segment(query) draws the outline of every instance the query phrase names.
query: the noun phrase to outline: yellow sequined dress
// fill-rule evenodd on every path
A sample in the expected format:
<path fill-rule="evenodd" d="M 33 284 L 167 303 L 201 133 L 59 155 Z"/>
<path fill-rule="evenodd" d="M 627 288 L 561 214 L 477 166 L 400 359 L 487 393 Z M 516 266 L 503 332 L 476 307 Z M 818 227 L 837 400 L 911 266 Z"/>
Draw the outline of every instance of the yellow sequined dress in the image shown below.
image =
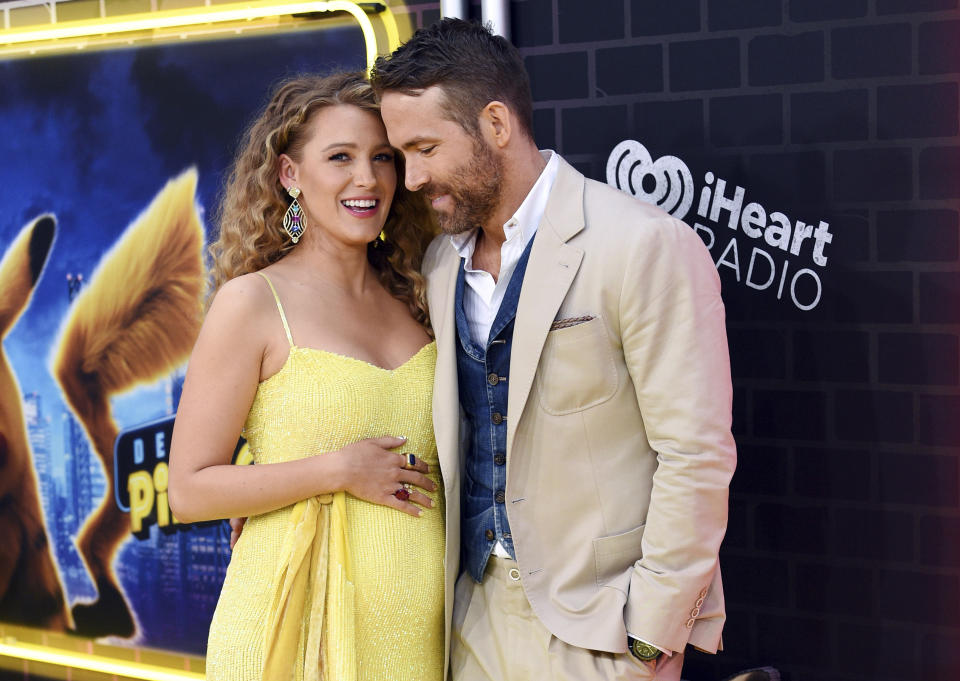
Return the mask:
<path fill-rule="evenodd" d="M 388 507 L 363 501 L 343 492 L 317 497 L 249 519 L 233 553 L 210 630 L 207 653 L 207 679 L 213 681 L 442 681 L 444 634 L 444 500 L 432 425 L 431 408 L 436 347 L 431 342 L 396 370 L 386 370 L 358 359 L 295 345 L 279 299 L 268 278 L 263 275 L 273 292 L 291 349 L 281 371 L 260 383 L 243 430 L 256 465 L 288 461 L 333 451 L 364 438 L 398 434 L 409 438 L 402 450 L 412 452 L 430 464 L 430 476 L 439 488 L 429 495 L 435 505 L 417 518 Z"/>

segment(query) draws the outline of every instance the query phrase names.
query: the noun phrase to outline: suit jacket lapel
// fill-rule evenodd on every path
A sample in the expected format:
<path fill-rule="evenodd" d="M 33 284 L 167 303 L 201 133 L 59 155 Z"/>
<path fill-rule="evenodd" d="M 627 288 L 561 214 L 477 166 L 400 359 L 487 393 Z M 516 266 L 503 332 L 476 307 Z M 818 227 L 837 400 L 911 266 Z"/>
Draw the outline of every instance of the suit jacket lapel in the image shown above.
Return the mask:
<path fill-rule="evenodd" d="M 437 341 L 437 355 L 436 376 L 433 400 L 433 421 L 441 469 L 448 492 L 458 489 L 455 483 L 459 480 L 459 422 L 460 418 L 456 352 L 456 324 L 454 314 L 455 286 L 460 260 L 453 248 L 445 244 L 437 268 L 431 277 L 429 298 L 431 317 Z"/>
<path fill-rule="evenodd" d="M 584 228 L 583 203 L 584 177 L 561 158 L 557 175 L 549 197 L 544 217 L 537 231 L 524 278 L 516 314 L 510 365 L 508 404 L 507 455 L 509 459 L 519 419 L 525 407 L 547 335 L 559 309 L 575 277 L 583 257 L 583 251 L 565 242 Z"/>

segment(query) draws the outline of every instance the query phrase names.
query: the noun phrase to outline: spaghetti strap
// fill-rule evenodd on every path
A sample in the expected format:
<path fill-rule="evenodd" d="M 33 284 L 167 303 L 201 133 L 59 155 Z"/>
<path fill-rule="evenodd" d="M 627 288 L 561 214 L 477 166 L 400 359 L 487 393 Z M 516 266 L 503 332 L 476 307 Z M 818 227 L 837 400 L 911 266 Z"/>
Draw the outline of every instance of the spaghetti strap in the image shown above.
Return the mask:
<path fill-rule="evenodd" d="M 262 271 L 256 272 L 266 281 L 272 292 L 275 299 L 282 323 L 290 346 L 293 348 L 294 344 L 289 326 L 279 297 L 274 286 L 268 276 Z"/>

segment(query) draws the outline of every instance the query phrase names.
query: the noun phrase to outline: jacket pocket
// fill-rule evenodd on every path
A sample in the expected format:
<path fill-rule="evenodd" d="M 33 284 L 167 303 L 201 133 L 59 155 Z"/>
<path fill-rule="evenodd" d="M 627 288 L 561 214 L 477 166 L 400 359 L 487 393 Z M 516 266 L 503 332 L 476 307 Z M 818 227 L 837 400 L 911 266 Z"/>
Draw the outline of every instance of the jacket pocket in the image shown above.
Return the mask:
<path fill-rule="evenodd" d="M 548 414 L 561 415 L 582 411 L 606 401 L 613 396 L 617 388 L 617 370 L 603 323 L 600 318 L 594 317 L 588 321 L 571 326 L 554 330 L 548 334 L 542 354 L 536 382 L 541 406 Z"/>
<path fill-rule="evenodd" d="M 597 585 L 615 588 L 627 594 L 633 565 L 642 557 L 642 541 L 645 525 L 640 526 L 619 534 L 593 539 Z"/>

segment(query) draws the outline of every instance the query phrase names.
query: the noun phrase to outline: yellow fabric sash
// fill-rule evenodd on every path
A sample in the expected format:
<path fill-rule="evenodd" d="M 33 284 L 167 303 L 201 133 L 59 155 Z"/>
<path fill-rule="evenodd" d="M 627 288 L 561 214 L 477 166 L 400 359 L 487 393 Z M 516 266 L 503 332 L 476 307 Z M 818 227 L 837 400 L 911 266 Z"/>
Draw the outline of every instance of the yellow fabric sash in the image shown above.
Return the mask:
<path fill-rule="evenodd" d="M 275 589 L 270 609 L 271 617 L 267 625 L 263 679 L 302 679 L 306 681 L 356 681 L 356 662 L 354 646 L 354 586 L 351 580 L 349 548 L 346 537 L 345 492 L 305 499 L 294 506 L 290 519 L 291 529 L 281 550 L 280 566 L 274 581 Z M 304 666 L 301 676 L 294 668 L 302 645 Z"/>

